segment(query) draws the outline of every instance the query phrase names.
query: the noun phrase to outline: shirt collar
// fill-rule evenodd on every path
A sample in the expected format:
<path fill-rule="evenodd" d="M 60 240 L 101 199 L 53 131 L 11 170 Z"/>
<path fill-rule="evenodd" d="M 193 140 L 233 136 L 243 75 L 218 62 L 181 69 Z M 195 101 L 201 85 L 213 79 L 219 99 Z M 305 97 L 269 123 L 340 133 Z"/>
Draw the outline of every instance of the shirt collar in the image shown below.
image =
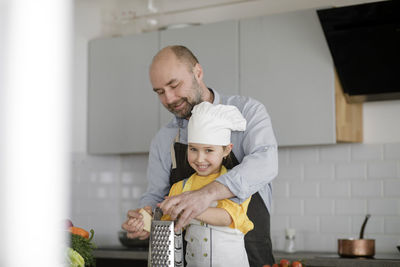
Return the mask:
<path fill-rule="evenodd" d="M 184 128 L 187 126 L 188 120 L 184 118 L 180 118 L 175 116 L 174 117 L 170 123 L 173 124 L 170 126 Z M 214 97 L 213 104 L 215 105 L 220 103 L 220 95 L 216 90 L 209 88 L 208 89 L 213 93 Z"/>

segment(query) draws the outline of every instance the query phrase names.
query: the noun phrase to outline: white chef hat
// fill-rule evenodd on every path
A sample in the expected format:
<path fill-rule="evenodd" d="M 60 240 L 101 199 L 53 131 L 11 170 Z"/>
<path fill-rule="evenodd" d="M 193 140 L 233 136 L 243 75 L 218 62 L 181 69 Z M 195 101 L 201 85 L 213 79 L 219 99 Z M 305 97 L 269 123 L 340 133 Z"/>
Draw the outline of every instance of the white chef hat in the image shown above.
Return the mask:
<path fill-rule="evenodd" d="M 188 127 L 188 143 L 194 143 L 216 145 L 221 145 L 225 146 L 230 144 L 231 131 L 244 131 L 246 128 L 246 121 L 239 110 L 235 106 L 229 105 L 220 105 L 222 104 L 214 105 L 205 101 L 195 106 L 192 110 L 192 114 L 189 120 Z"/>

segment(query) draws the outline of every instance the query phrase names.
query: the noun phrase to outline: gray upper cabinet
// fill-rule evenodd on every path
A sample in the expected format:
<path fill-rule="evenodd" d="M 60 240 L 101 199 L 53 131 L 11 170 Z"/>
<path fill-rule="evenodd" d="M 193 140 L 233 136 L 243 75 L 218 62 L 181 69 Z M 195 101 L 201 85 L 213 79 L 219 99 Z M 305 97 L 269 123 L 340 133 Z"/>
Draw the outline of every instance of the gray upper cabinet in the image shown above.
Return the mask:
<path fill-rule="evenodd" d="M 331 144 L 337 143 L 336 126 L 335 101 L 335 78 L 334 67 L 326 41 L 315 10 L 307 10 L 281 14 L 181 28 L 117 38 L 99 39 L 91 41 L 89 45 L 89 86 L 88 109 L 88 153 L 104 154 L 111 153 L 129 153 L 148 152 L 150 143 L 157 130 L 168 122 L 172 116 L 160 103 L 152 89 L 148 74 L 149 66 L 153 57 L 159 49 L 168 45 L 180 44 L 189 47 L 199 59 L 204 71 L 204 80 L 206 85 L 225 95 L 239 94 L 252 97 L 264 103 L 272 119 L 274 131 L 280 146 Z"/>
<path fill-rule="evenodd" d="M 203 68 L 204 74 L 204 80 L 207 86 L 214 89 L 223 94 L 230 95 L 239 93 L 239 27 L 237 21 L 227 21 L 222 22 L 177 29 L 173 29 L 160 32 L 160 48 L 170 45 L 183 45 L 188 47 L 195 55 L 198 59 L 200 64 Z M 164 125 L 172 118 L 172 114 L 167 111 L 164 107 L 161 107 L 161 113 L 160 126 Z"/>
<path fill-rule="evenodd" d="M 148 151 L 151 139 L 158 130 L 159 110 L 157 97 L 153 91 L 148 76 L 148 69 L 153 57 L 158 50 L 158 33 L 155 32 L 119 38 L 97 39 L 89 42 L 89 57 L 88 134 L 88 152 L 98 154 L 144 152 Z"/>
<path fill-rule="evenodd" d="M 334 67 L 326 41 L 315 10 L 301 11 L 240 20 L 240 89 L 242 94 L 253 97 L 264 103 L 271 117 L 275 134 L 280 146 L 327 144 L 336 143 L 335 120 L 335 108 Z"/>

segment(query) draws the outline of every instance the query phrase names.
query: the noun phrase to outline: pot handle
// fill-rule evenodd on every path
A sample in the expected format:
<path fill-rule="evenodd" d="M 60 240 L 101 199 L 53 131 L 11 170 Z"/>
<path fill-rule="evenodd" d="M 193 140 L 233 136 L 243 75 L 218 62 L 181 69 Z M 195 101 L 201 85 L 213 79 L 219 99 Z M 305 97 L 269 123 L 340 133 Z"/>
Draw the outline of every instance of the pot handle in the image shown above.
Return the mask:
<path fill-rule="evenodd" d="M 363 239 L 365 227 L 367 222 L 371 215 L 369 214 L 367 214 L 361 228 L 360 233 L 359 239 Z"/>

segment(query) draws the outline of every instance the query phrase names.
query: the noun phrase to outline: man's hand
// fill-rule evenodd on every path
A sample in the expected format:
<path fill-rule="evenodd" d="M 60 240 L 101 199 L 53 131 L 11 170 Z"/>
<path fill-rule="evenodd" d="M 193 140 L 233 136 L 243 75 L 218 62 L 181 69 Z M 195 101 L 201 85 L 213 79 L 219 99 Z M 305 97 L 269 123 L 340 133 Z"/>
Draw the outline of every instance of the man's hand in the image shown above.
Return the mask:
<path fill-rule="evenodd" d="M 192 219 L 196 217 L 207 209 L 210 205 L 213 200 L 212 196 L 203 190 L 196 190 L 194 191 L 187 191 L 175 196 L 171 196 L 167 197 L 163 202 L 157 205 L 163 210 L 163 214 L 169 214 L 172 220 L 176 220 L 178 217 L 178 221 L 175 227 L 175 232 L 182 228 L 186 226 Z"/>
<path fill-rule="evenodd" d="M 229 188 L 218 182 L 214 181 L 209 184 L 198 190 L 185 192 L 179 195 L 167 197 L 162 203 L 157 205 L 163 210 L 163 214 L 169 214 L 172 220 L 179 219 L 175 227 L 175 232 L 182 228 L 186 226 L 191 220 L 195 218 L 206 210 L 210 205 L 214 201 L 220 200 L 221 199 L 230 198 L 234 196 L 232 192 L 229 189 Z"/>
<path fill-rule="evenodd" d="M 140 208 L 135 210 L 129 210 L 127 214 L 127 219 L 122 225 L 122 229 L 126 230 L 127 232 L 127 237 L 130 238 L 138 238 L 142 240 L 147 239 L 149 236 L 151 234 L 143 229 L 144 226 L 143 215 L 139 213 Z M 145 206 L 144 209 L 151 214 L 152 214 L 152 208 L 149 206 Z"/>

